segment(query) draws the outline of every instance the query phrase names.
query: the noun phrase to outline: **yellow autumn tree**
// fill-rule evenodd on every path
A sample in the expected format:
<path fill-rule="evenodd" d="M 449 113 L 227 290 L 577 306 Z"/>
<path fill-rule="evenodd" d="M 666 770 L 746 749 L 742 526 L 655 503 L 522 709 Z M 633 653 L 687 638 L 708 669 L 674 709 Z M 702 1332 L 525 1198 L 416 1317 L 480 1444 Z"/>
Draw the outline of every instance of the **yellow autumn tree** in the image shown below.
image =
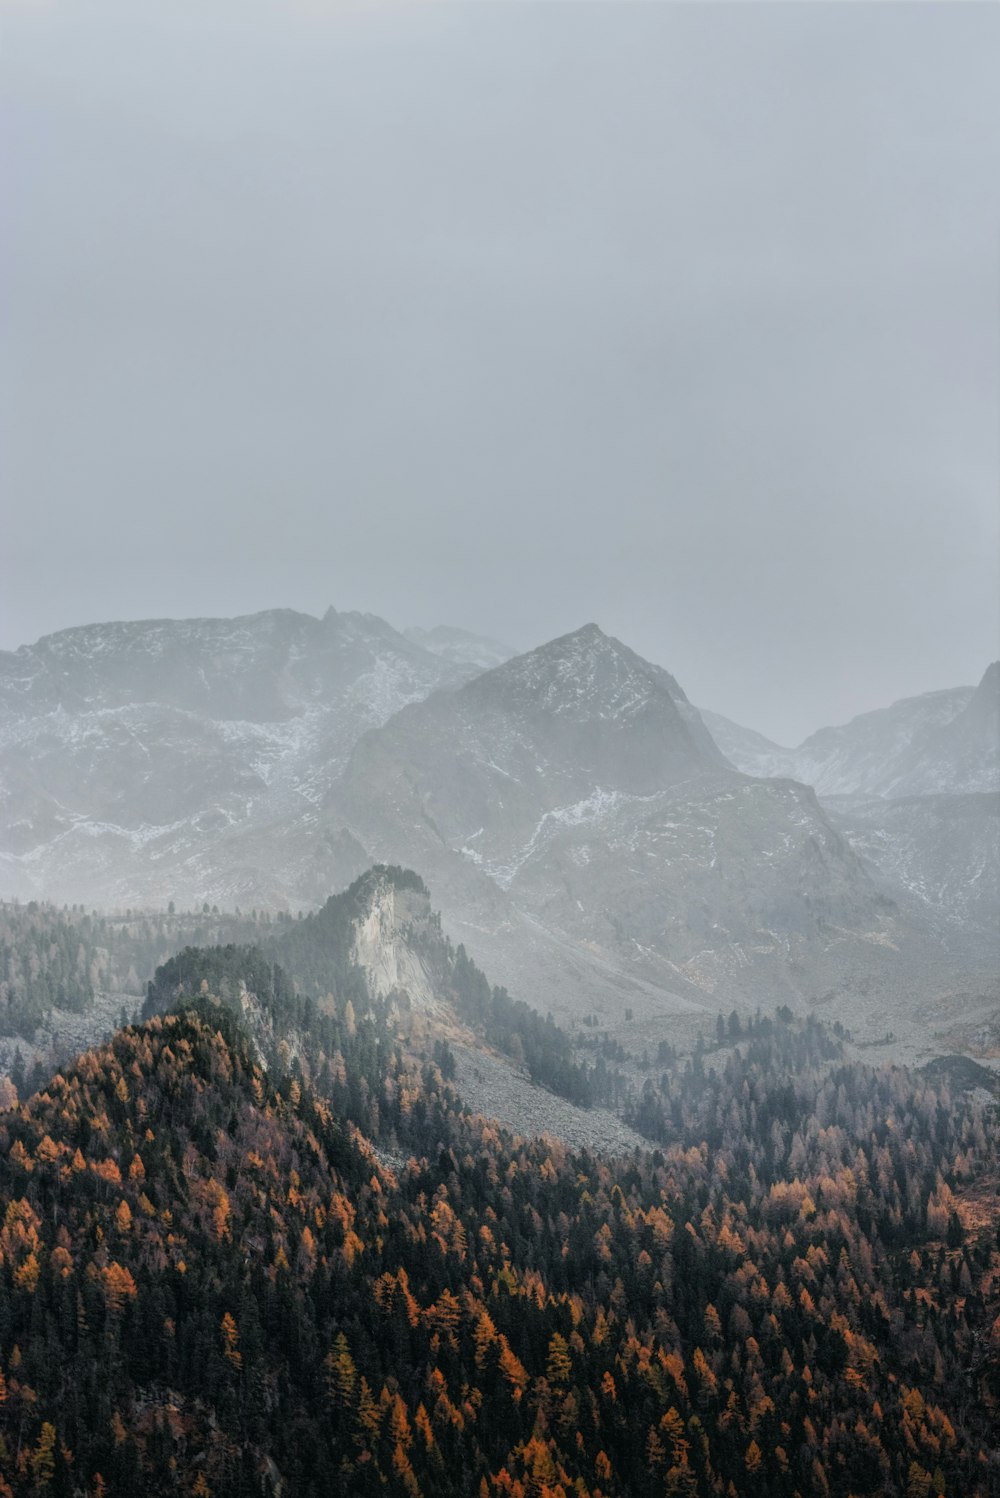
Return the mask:
<path fill-rule="evenodd" d="M 37 1488 L 42 1491 L 48 1487 L 52 1480 L 55 1470 L 55 1452 L 56 1430 L 50 1422 L 43 1422 L 37 1443 L 31 1455 L 31 1466 Z"/>
<path fill-rule="evenodd" d="M 234 1369 L 239 1370 L 242 1366 L 242 1356 L 238 1349 L 239 1337 L 236 1323 L 230 1312 L 226 1311 L 223 1316 L 220 1325 L 223 1348 L 223 1355 Z"/>
<path fill-rule="evenodd" d="M 526 1369 L 513 1352 L 505 1336 L 501 1334 L 500 1339 L 501 1349 L 499 1361 L 500 1370 L 508 1384 L 515 1402 L 519 1402 L 529 1383 L 529 1376 Z"/>
<path fill-rule="evenodd" d="M 323 1368 L 328 1400 L 331 1404 L 346 1408 L 353 1406 L 357 1382 L 357 1372 L 346 1335 L 341 1331 L 336 1336 L 332 1347 L 324 1359 Z"/>
<path fill-rule="evenodd" d="M 546 1376 L 551 1384 L 558 1385 L 568 1383 L 572 1374 L 572 1360 L 568 1345 L 564 1337 L 555 1332 L 549 1342 L 546 1365 Z"/>

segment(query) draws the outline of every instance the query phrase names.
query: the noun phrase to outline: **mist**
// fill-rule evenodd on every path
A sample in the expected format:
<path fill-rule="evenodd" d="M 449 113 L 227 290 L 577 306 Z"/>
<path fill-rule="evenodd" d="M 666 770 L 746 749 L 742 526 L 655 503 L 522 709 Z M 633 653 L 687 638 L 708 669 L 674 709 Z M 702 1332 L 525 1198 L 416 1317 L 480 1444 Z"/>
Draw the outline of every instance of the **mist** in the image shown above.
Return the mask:
<path fill-rule="evenodd" d="M 242 614 L 276 606 L 370 610 L 398 626 L 455 623 L 526 648 L 592 620 L 675 673 L 692 699 L 786 742 L 907 694 L 976 681 L 999 646 L 997 124 L 994 63 L 1000 20 L 994 7 L 245 6 L 151 7 L 4 4 L 0 81 L 4 166 L 1 644 L 10 650 L 47 632 L 100 619 Z"/>

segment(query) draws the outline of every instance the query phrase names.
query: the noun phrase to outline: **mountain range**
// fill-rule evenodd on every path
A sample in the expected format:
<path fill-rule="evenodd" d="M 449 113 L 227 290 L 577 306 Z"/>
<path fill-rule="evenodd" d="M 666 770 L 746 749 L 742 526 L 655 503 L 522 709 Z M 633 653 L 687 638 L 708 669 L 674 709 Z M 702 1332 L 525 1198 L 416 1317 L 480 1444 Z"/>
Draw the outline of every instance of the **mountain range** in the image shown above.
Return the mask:
<path fill-rule="evenodd" d="M 990 664 L 977 688 L 962 687 L 926 693 L 856 717 L 846 725 L 818 730 L 795 749 L 786 749 L 716 713 L 703 710 L 702 717 L 728 760 L 747 774 L 766 776 L 789 776 L 813 786 L 819 796 L 905 797 L 922 795 L 991 793 L 1000 790 L 1000 663 Z"/>
<path fill-rule="evenodd" d="M 320 803 L 362 733 L 438 687 L 457 685 L 476 669 L 425 649 L 370 614 L 338 614 L 332 609 L 321 619 L 283 609 L 241 618 L 106 624 L 68 630 L 0 656 L 0 878 L 4 892 L 119 905 L 213 898 L 229 904 L 284 902 L 290 890 L 267 869 L 267 858 L 245 864 L 239 841 L 246 831 L 299 820 Z"/>
<path fill-rule="evenodd" d="M 106 905 L 316 906 L 375 861 L 415 867 L 434 885 L 447 928 L 513 992 L 568 1019 L 597 1011 L 615 1026 L 630 1011 L 637 1035 L 655 1041 L 666 1019 L 682 1027 L 710 1010 L 777 999 L 828 1004 L 874 1032 L 888 1014 L 936 1016 L 958 989 L 988 1004 L 1000 888 L 996 775 L 998 665 L 975 688 L 928 694 L 820 733 L 792 752 L 691 705 L 675 678 L 591 624 L 523 655 L 459 629 L 399 632 L 378 618 L 330 611 L 321 619 L 283 610 L 232 620 L 153 621 L 72 629 L 0 657 L 0 893 Z"/>

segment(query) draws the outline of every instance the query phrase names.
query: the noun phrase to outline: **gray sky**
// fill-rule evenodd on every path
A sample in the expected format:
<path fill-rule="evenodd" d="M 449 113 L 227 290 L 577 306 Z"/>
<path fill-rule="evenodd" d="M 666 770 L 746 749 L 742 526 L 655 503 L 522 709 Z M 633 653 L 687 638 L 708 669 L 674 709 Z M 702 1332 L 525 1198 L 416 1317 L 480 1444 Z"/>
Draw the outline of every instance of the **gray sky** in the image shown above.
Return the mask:
<path fill-rule="evenodd" d="M 593 619 L 675 673 L 693 699 L 785 741 L 905 694 L 976 679 L 1000 647 L 1000 199 L 1000 116 L 993 88 L 1000 60 L 1000 8 L 992 5 L 350 5 L 222 0 L 87 1 L 0 0 L 2 394 L 0 647 L 94 619 L 246 612 L 273 606 L 372 610 L 399 624 L 459 623 L 527 647 Z"/>

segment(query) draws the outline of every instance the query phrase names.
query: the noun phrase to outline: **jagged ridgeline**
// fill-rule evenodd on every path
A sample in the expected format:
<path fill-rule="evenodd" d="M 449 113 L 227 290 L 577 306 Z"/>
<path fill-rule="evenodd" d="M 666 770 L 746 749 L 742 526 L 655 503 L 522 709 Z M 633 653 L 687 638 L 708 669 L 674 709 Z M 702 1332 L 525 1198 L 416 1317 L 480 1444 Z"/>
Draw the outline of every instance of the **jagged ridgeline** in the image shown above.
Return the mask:
<path fill-rule="evenodd" d="M 384 1057 L 395 1039 L 388 1019 L 391 1009 L 423 1002 L 447 1005 L 487 1043 L 525 1065 L 532 1080 L 584 1106 L 603 1099 L 607 1075 L 604 1065 L 591 1066 L 574 1058 L 571 1039 L 554 1021 L 490 983 L 459 945 L 456 949 L 442 932 L 439 918 L 431 909 L 429 892 L 418 874 L 397 867 L 377 866 L 358 878 L 344 893 L 329 898 L 323 907 L 255 945 L 186 949 L 162 965 L 149 985 L 144 1010 L 147 1017 L 201 992 L 210 993 L 239 1008 L 244 992 L 266 1007 L 277 1041 L 308 1033 L 329 1054 L 336 1050 L 359 1052 L 358 1025 L 364 1021 L 375 1027 L 362 1038 L 369 1050 L 372 1038 Z M 362 955 L 385 956 L 384 945 L 395 942 L 404 947 L 409 965 L 403 973 L 397 960 L 377 970 L 363 964 Z M 378 918 L 388 896 L 393 912 L 393 929 L 379 948 Z M 447 1047 L 442 1056 L 448 1070 Z"/>
<path fill-rule="evenodd" d="M 1000 1391 L 996 1225 L 982 1209 L 996 1158 L 996 1123 L 969 1099 L 951 1100 L 911 1073 L 825 1064 L 837 1047 L 790 1017 L 755 1025 L 711 1082 L 688 1067 L 670 1098 L 671 1144 L 614 1163 L 543 1140 L 516 1140 L 464 1110 L 437 1068 L 392 1063 L 377 1089 L 358 1081 L 360 1130 L 343 1100 L 294 1074 L 264 1071 L 236 1011 L 202 994 L 85 1054 L 27 1103 L 0 1113 L 0 1494 L 122 1498 L 149 1493 L 225 1498 L 647 1498 L 823 1498 L 997 1493 L 996 1416 Z M 333 1077 L 342 1094 L 356 1079 Z"/>

